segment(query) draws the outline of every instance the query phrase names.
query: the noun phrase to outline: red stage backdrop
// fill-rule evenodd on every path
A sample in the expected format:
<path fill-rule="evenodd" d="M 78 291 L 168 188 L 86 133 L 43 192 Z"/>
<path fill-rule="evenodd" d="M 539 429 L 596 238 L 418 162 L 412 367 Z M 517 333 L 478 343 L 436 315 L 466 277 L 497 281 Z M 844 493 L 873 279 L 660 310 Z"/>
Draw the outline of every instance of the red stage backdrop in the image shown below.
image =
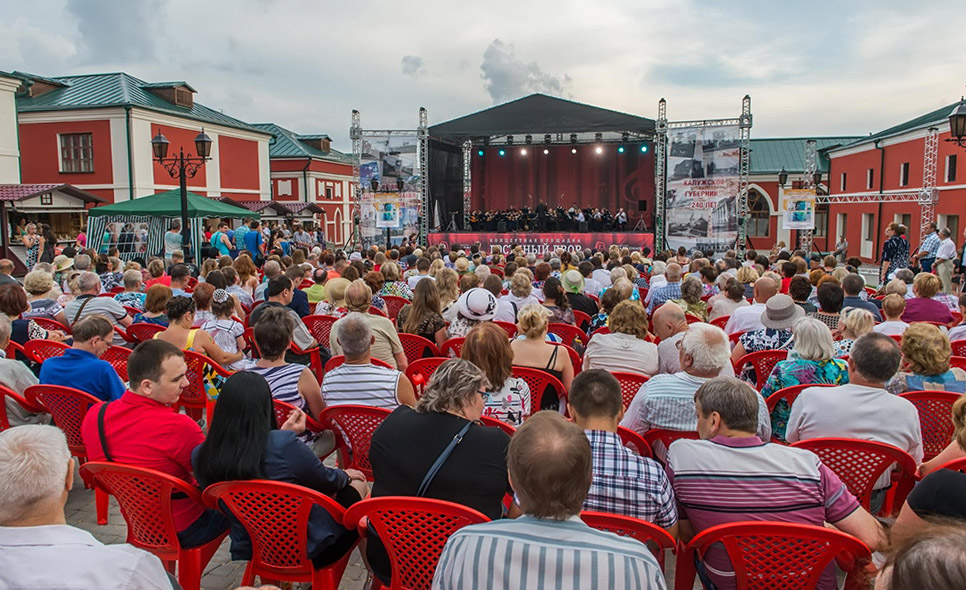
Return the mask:
<path fill-rule="evenodd" d="M 508 233 L 480 232 L 454 232 L 452 233 L 430 233 L 427 240 L 430 245 L 443 244 L 448 247 L 458 243 L 465 248 L 478 242 L 484 252 L 489 252 L 492 246 L 499 246 L 504 254 L 508 254 L 515 243 L 521 245 L 524 251 L 538 254 L 561 247 L 571 252 L 588 248 L 604 250 L 615 244 L 633 249 L 654 248 L 654 234 L 633 232 L 607 233 L 550 233 L 530 232 Z"/>
<path fill-rule="evenodd" d="M 475 148 L 471 155 L 472 210 L 501 209 L 529 207 L 533 210 L 541 199 L 550 207 L 570 207 L 576 202 L 580 208 L 604 207 L 615 213 L 620 207 L 628 211 L 629 227 L 633 227 L 641 214 L 648 228 L 653 227 L 654 191 L 654 161 L 652 148 L 646 154 L 640 151 L 640 143 L 628 143 L 624 153 L 618 153 L 616 144 L 606 144 L 598 156 L 592 143 L 578 145 L 576 154 L 571 154 L 571 145 L 548 147 L 549 154 L 543 154 L 544 146 L 536 144 L 529 146 L 492 146 L 487 149 L 484 157 L 479 157 Z M 639 204 L 642 200 L 646 202 L 646 211 L 639 213 Z M 519 154 L 523 147 L 528 151 L 526 156 Z M 503 148 L 507 154 L 501 157 L 497 154 Z"/>

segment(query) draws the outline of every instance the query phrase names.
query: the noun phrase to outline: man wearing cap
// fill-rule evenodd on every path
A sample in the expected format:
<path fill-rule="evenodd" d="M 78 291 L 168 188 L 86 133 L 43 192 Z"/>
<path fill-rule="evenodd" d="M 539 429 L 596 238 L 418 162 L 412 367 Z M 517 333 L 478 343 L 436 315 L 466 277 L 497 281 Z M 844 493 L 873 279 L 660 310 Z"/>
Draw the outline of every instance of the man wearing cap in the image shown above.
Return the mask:
<path fill-rule="evenodd" d="M 473 327 L 484 321 L 490 321 L 494 318 L 497 308 L 497 301 L 493 294 L 486 289 L 477 287 L 470 289 L 462 294 L 456 302 L 457 315 L 451 322 L 447 332 L 447 338 L 465 337 Z"/>
<path fill-rule="evenodd" d="M 571 306 L 575 310 L 583 312 L 592 317 L 598 313 L 598 306 L 593 300 L 584 294 L 584 278 L 579 271 L 571 269 L 563 273 L 561 283 Z"/>
<path fill-rule="evenodd" d="M 765 305 L 765 310 L 761 312 L 760 321 L 763 327 L 757 330 L 749 331 L 742 334 L 733 348 L 731 357 L 732 363 L 737 363 L 745 354 L 767 350 L 789 350 L 793 344 L 792 327 L 797 321 L 805 316 L 805 311 L 788 295 L 779 294 L 770 298 Z M 755 382 L 754 369 L 749 367 L 741 376 L 747 381 Z"/>

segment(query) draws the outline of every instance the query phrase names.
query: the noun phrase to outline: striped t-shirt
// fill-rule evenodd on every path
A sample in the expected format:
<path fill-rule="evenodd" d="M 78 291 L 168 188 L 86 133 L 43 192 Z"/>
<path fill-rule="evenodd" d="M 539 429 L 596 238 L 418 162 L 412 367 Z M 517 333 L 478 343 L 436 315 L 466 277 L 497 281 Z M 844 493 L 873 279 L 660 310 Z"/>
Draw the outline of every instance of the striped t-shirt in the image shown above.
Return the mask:
<path fill-rule="evenodd" d="M 327 406 L 332 406 L 349 404 L 362 405 L 394 409 L 399 405 L 397 398 L 397 389 L 399 378 L 402 374 L 400 371 L 370 364 L 350 364 L 346 363 L 325 374 L 322 383 L 322 396 Z"/>
<path fill-rule="evenodd" d="M 298 390 L 298 383 L 302 373 L 307 368 L 303 365 L 292 363 L 268 368 L 255 366 L 246 370 L 263 376 L 269 384 L 273 398 L 293 405 L 305 411 L 306 405 L 305 400 Z"/>

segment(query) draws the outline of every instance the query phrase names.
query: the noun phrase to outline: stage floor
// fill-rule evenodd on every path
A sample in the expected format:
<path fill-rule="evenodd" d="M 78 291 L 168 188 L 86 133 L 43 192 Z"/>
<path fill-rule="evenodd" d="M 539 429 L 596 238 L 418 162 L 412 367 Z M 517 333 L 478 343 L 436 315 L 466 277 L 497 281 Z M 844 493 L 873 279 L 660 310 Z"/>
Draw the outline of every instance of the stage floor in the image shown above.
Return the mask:
<path fill-rule="evenodd" d="M 505 254 L 510 252 L 514 245 L 520 245 L 525 252 L 540 253 L 558 248 L 563 248 L 570 251 L 589 249 L 600 251 L 607 250 L 612 244 L 638 250 L 646 248 L 654 250 L 654 234 L 643 232 L 570 232 L 561 231 L 547 232 L 520 231 L 516 232 L 431 232 L 428 236 L 428 244 L 433 245 L 444 245 L 450 247 L 457 244 L 464 249 L 478 242 L 485 252 L 489 252 L 493 246 L 498 246 Z"/>

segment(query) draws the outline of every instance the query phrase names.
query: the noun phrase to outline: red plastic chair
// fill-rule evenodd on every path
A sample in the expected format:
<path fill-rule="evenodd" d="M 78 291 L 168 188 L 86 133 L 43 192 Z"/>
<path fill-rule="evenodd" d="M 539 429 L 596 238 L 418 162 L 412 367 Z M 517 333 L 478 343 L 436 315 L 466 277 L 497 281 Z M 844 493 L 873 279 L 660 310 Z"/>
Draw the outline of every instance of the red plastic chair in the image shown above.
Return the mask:
<path fill-rule="evenodd" d="M 445 357 L 432 357 L 428 358 L 422 358 L 412 362 L 408 365 L 405 373 L 413 385 L 417 399 L 421 396 L 422 391 L 429 382 L 432 375 L 441 364 L 449 359 Z"/>
<path fill-rule="evenodd" d="M 966 457 L 963 458 L 955 459 L 946 463 L 939 468 L 941 469 L 949 469 L 964 472 L 966 472 Z"/>
<path fill-rule="evenodd" d="M 952 356 L 950 359 L 950 367 L 954 367 L 966 370 L 966 357 L 960 356 Z"/>
<path fill-rule="evenodd" d="M 735 374 L 739 374 L 742 368 L 746 364 L 751 364 L 754 369 L 756 377 L 756 389 L 761 390 L 777 363 L 787 358 L 788 352 L 784 350 L 766 350 L 745 354 L 734 364 Z"/>
<path fill-rule="evenodd" d="M 452 534 L 465 526 L 487 522 L 488 518 L 477 510 L 455 503 L 428 498 L 389 496 L 365 499 L 351 506 L 345 513 L 343 523 L 348 528 L 357 528 L 363 537 L 368 535 L 367 527 L 361 521 L 365 518 L 383 543 L 392 565 L 392 582 L 389 590 L 418 589 L 430 588 L 443 547 Z M 383 588 L 381 584 L 376 583 L 373 588 Z"/>
<path fill-rule="evenodd" d="M 324 373 L 324 368 L 321 360 L 321 356 L 319 347 L 314 347 L 308 350 L 304 350 L 299 347 L 293 342 L 290 343 L 290 351 L 294 354 L 300 356 L 309 356 L 309 367 L 321 384 Z"/>
<path fill-rule="evenodd" d="M 302 290 L 307 289 L 311 287 L 315 284 L 313 280 L 309 279 L 302 279 L 298 287 L 299 290 Z"/>
<path fill-rule="evenodd" d="M 585 335 L 589 329 L 591 321 L 591 316 L 585 312 L 577 310 L 573 310 L 576 325 Z"/>
<path fill-rule="evenodd" d="M 517 325 L 511 322 L 499 321 L 492 322 L 497 325 L 504 330 L 508 338 L 515 338 L 517 334 Z"/>
<path fill-rule="evenodd" d="M 69 327 L 55 320 L 47 318 L 29 318 L 42 328 L 49 331 L 51 330 L 60 331 L 66 334 L 72 333 Z"/>
<path fill-rule="evenodd" d="M 448 357 L 459 357 L 461 353 L 462 347 L 465 341 L 465 337 L 453 337 L 455 338 L 450 338 L 444 342 L 440 349 L 441 356 Z"/>
<path fill-rule="evenodd" d="M 632 373 L 624 372 L 610 372 L 620 382 L 622 402 L 625 410 L 627 409 L 642 385 L 650 379 L 648 376 Z"/>
<path fill-rule="evenodd" d="M 112 495 L 116 498 L 127 526 L 127 543 L 152 553 L 162 560 L 169 572 L 173 573 L 176 562 L 179 583 L 186 590 L 200 590 L 202 573 L 227 534 L 227 530 L 209 543 L 195 548 L 183 548 L 179 541 L 173 519 L 171 502 L 174 494 L 193 500 L 200 505 L 204 504 L 201 493 L 191 485 L 176 477 L 151 469 L 106 462 L 91 462 L 80 466 L 80 474 L 85 481 L 93 484 L 96 490 Z"/>
<path fill-rule="evenodd" d="M 246 567 L 242 582 L 242 586 L 254 586 L 255 576 L 260 576 L 263 582 L 279 580 L 298 582 L 310 582 L 315 590 L 338 588 L 353 549 L 349 549 L 340 560 L 329 566 L 316 571 L 307 555 L 307 545 L 310 510 L 314 506 L 322 506 L 336 522 L 343 522 L 345 509 L 325 494 L 294 484 L 262 480 L 248 481 L 224 482 L 211 485 L 204 491 L 203 498 L 209 506 L 226 508 L 244 527 L 252 542 L 252 558 Z"/>
<path fill-rule="evenodd" d="M 635 432 L 625 427 L 618 426 L 617 433 L 621 440 L 623 445 L 633 451 L 640 456 L 650 458 L 654 458 L 653 451 L 650 446 L 644 438 Z"/>
<path fill-rule="evenodd" d="M 896 341 L 896 343 L 901 345 L 902 339 L 902 335 L 889 335 L 889 337 Z"/>
<path fill-rule="evenodd" d="M 912 391 L 899 396 L 913 403 L 916 407 L 920 421 L 924 455 L 924 461 L 928 461 L 938 455 L 952 440 L 955 427 L 952 421 L 952 406 L 962 395 L 957 393 L 941 391 Z"/>
<path fill-rule="evenodd" d="M 803 384 L 788 387 L 777 390 L 765 400 L 769 414 L 773 413 L 778 404 L 783 400 L 790 408 L 801 392 L 805 389 L 813 387 L 831 387 L 834 385 L 828 384 Z M 773 435 L 772 433 L 771 442 L 784 445 L 789 444 L 785 440 L 779 437 L 774 433 L 776 429 L 773 422 L 772 427 Z"/>
<path fill-rule="evenodd" d="M 732 348 L 734 348 L 734 345 L 737 344 L 740 337 L 742 335 L 747 332 L 737 332 L 729 335 L 729 340 L 731 344 Z"/>
<path fill-rule="evenodd" d="M 130 349 L 124 347 L 113 345 L 99 358 L 110 363 L 124 383 L 127 383 L 129 380 L 127 368 L 128 359 L 131 353 Z"/>
<path fill-rule="evenodd" d="M 516 427 L 492 417 L 486 416 L 481 416 L 479 422 L 486 427 L 495 427 L 499 428 L 512 437 L 516 431 Z"/>
<path fill-rule="evenodd" d="M 513 366 L 511 373 L 513 377 L 521 378 L 528 384 L 530 391 L 531 412 L 535 413 L 543 408 L 542 401 L 546 392 L 551 391 L 556 394 L 561 412 L 566 415 L 567 393 L 566 389 L 561 381 L 543 370 L 529 367 Z M 552 408 L 552 403 L 547 405 Z"/>
<path fill-rule="evenodd" d="M 324 373 L 326 373 L 345 363 L 345 359 L 344 355 L 337 355 L 330 358 L 326 363 L 324 367 Z M 370 358 L 370 363 L 373 365 L 386 368 L 394 369 L 395 368 L 383 361 L 376 358 Z"/>
<path fill-rule="evenodd" d="M 966 356 L 966 340 L 957 340 L 951 342 L 952 352 L 953 356 Z"/>
<path fill-rule="evenodd" d="M 123 339 L 127 343 L 135 346 L 138 342 L 131 336 L 120 326 L 116 325 L 114 328 L 115 333 Z"/>
<path fill-rule="evenodd" d="M 332 326 L 339 318 L 327 315 L 310 315 L 302 318 L 303 322 L 317 342 L 322 346 L 331 349 L 329 336 Z"/>
<path fill-rule="evenodd" d="M 248 353 L 252 359 L 259 359 L 261 356 L 254 338 L 254 327 L 245 327 L 243 334 L 243 338 L 247 346 Z"/>
<path fill-rule="evenodd" d="M 894 465 L 899 469 L 892 471 L 893 484 L 889 491 L 880 513 L 887 516 L 896 514 L 915 483 L 916 462 L 910 455 L 901 449 L 892 445 L 871 441 L 840 438 L 817 438 L 792 443 L 792 447 L 806 449 L 819 456 L 823 464 L 836 474 L 866 510 L 870 510 L 871 497 L 876 480 Z"/>
<path fill-rule="evenodd" d="M 353 468 L 363 472 L 371 482 L 373 475 L 369 459 L 369 450 L 373 432 L 391 412 L 389 409 L 357 405 L 339 405 L 327 407 L 319 417 L 319 422 L 324 428 L 333 430 L 335 434 L 339 465 L 342 469 Z"/>
<path fill-rule="evenodd" d="M 647 442 L 651 449 L 654 458 L 663 464 L 669 447 L 674 441 L 682 439 L 693 440 L 698 440 L 700 437 L 696 431 L 679 431 L 660 429 L 651 429 L 643 434 L 642 438 Z"/>
<path fill-rule="evenodd" d="M 638 287 L 638 291 L 640 299 L 641 303 L 642 302 L 646 301 L 647 296 L 649 292 L 649 289 L 647 288 L 642 287 Z"/>
<path fill-rule="evenodd" d="M 495 266 L 490 266 L 489 268 L 491 273 L 503 278 L 505 277 L 505 273 L 503 269 L 499 267 Z"/>
<path fill-rule="evenodd" d="M 575 339 L 583 342 L 587 339 L 586 334 L 579 328 L 573 325 L 553 322 L 548 324 L 548 332 L 556 335 L 560 337 L 563 344 L 573 347 Z"/>
<path fill-rule="evenodd" d="M 868 587 L 863 571 L 871 560 L 870 550 L 864 543 L 848 534 L 818 526 L 775 522 L 736 522 L 716 526 L 706 529 L 693 538 L 676 561 L 675 590 L 691 590 L 696 576 L 695 557 L 704 558 L 709 548 L 723 546 L 734 568 L 738 589 L 816 589 L 819 578 L 834 559 L 847 574 L 845 585 L 846 590 L 857 590 Z"/>
<path fill-rule="evenodd" d="M 297 409 L 297 407 L 289 403 L 277 399 L 273 399 L 273 408 L 275 413 L 277 424 L 280 428 L 288 418 L 291 413 Z M 307 430 L 317 433 L 324 430 L 321 424 L 305 411 L 306 417 L 306 426 Z"/>
<path fill-rule="evenodd" d="M 10 340 L 5 350 L 6 359 L 13 359 L 20 360 L 27 363 L 29 366 L 30 362 L 30 357 L 22 345 L 12 340 Z"/>
<path fill-rule="evenodd" d="M 722 316 L 710 321 L 709 323 L 724 330 L 725 327 L 731 316 Z"/>
<path fill-rule="evenodd" d="M 688 324 L 703 323 L 705 322 L 698 316 L 694 314 L 689 313 L 685 313 L 685 318 Z"/>
<path fill-rule="evenodd" d="M 30 340 L 24 346 L 27 356 L 37 363 L 41 363 L 49 358 L 62 356 L 70 347 L 64 343 L 50 340 Z"/>
<path fill-rule="evenodd" d="M 127 334 L 134 342 L 138 343 L 153 339 L 155 334 L 162 332 L 166 329 L 165 327 L 160 325 L 141 322 L 129 325 L 127 329 Z"/>
<path fill-rule="evenodd" d="M 403 297 L 388 295 L 381 296 L 386 303 L 386 313 L 391 320 L 395 321 L 400 310 L 406 305 L 410 304 L 409 300 Z"/>
<path fill-rule="evenodd" d="M 610 332 L 609 327 L 605 325 L 592 332 L 589 336 L 588 341 L 597 335 L 609 334 Z"/>
<path fill-rule="evenodd" d="M 377 315 L 386 318 L 388 318 L 387 313 L 377 307 L 373 306 L 370 306 L 368 313 L 372 315 Z"/>
<path fill-rule="evenodd" d="M 128 316 L 132 318 L 143 311 L 134 307 L 128 306 L 122 306 L 128 315 Z"/>
<path fill-rule="evenodd" d="M 179 400 L 175 406 L 176 410 L 181 407 L 185 408 L 187 413 L 195 419 L 200 419 L 207 406 L 208 398 L 204 376 L 208 371 L 207 366 L 213 373 L 226 378 L 233 373 L 223 368 L 207 356 L 194 351 L 184 350 L 184 359 L 187 366 L 186 376 L 190 385 L 182 391 Z M 207 419 L 210 423 L 210 415 Z"/>
<path fill-rule="evenodd" d="M 25 410 L 31 413 L 41 413 L 47 411 L 42 407 L 36 406 L 29 402 L 22 396 L 6 386 L 0 385 L 0 432 L 10 428 L 9 418 L 7 413 L 5 397 L 8 397 Z"/>
<path fill-rule="evenodd" d="M 582 357 L 573 347 L 560 343 L 549 343 L 551 344 L 562 347 L 566 350 L 571 361 L 574 372 L 574 376 L 578 375 L 582 370 Z"/>
<path fill-rule="evenodd" d="M 663 571 L 666 549 L 676 554 L 677 548 L 676 540 L 664 529 L 652 523 L 628 516 L 592 511 L 582 511 L 580 515 L 581 520 L 589 526 L 595 529 L 634 539 L 646 545 L 652 551 Z"/>
<path fill-rule="evenodd" d="M 419 335 L 404 333 L 400 332 L 398 335 L 407 359 L 407 363 L 411 364 L 417 360 L 428 357 L 438 357 L 442 355 L 435 343 Z"/>

